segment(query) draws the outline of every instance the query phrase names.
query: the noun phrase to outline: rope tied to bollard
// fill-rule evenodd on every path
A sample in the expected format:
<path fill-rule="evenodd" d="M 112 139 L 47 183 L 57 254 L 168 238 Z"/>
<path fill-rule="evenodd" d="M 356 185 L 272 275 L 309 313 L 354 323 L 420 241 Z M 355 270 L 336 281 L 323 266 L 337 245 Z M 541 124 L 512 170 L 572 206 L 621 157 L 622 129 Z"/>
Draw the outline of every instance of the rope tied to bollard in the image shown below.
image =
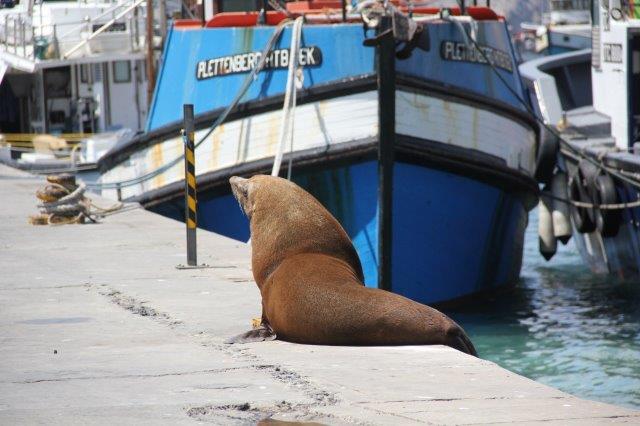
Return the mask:
<path fill-rule="evenodd" d="M 36 197 L 42 202 L 37 205 L 41 214 L 29 217 L 29 222 L 34 225 L 60 225 L 78 223 L 83 223 L 87 220 L 96 223 L 99 216 L 122 209 L 123 203 L 119 202 L 109 207 L 105 208 L 98 206 L 89 198 L 85 196 L 86 188 L 85 183 L 76 184 L 74 175 L 53 175 L 47 177 L 47 185 L 36 192 Z"/>

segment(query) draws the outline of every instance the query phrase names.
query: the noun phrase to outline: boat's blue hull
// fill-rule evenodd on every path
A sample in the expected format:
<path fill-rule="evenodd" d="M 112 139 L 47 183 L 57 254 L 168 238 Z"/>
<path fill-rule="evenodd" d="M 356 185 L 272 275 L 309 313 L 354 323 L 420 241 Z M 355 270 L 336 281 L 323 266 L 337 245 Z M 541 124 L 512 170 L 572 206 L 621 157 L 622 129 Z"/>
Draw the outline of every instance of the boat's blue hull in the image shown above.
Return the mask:
<path fill-rule="evenodd" d="M 381 111 L 389 101 L 379 99 L 381 88 L 376 74 L 375 49 L 363 45 L 366 36 L 359 24 L 305 25 L 302 34 L 302 45 L 316 52 L 301 70 L 305 80 L 297 98 L 293 144 L 284 153 L 293 159 L 293 180 L 313 194 L 340 221 L 352 239 L 362 263 L 367 286 L 378 286 L 379 232 L 387 233 L 391 224 L 391 259 L 381 260 L 390 265 L 390 278 L 383 287 L 424 303 L 447 302 L 490 291 L 514 283 L 519 275 L 527 213 L 538 190 L 534 179 L 537 127 L 518 98 L 528 98 L 520 79 L 505 22 L 498 20 L 477 21 L 471 29 L 488 60 L 469 44 L 457 24 L 437 19 L 425 26 L 428 42 L 422 41 L 410 56 L 395 60 L 395 104 L 387 119 L 392 115 L 396 136 L 392 146 L 393 169 L 390 222 L 378 227 L 379 205 L 378 151 L 381 138 L 389 138 L 389 127 L 382 134 Z M 240 66 L 262 51 L 276 29 L 261 25 L 254 28 L 229 28 L 173 29 L 168 40 L 150 114 L 147 133 L 113 151 L 100 161 L 106 183 L 153 171 L 176 155 L 183 103 L 194 104 L 196 115 L 196 169 L 198 181 L 198 226 L 245 242 L 249 239 L 249 224 L 231 195 L 227 179 L 232 173 L 244 176 L 270 172 L 277 150 L 287 68 L 274 66 L 259 72 L 240 103 L 222 125 L 209 134 L 206 129 L 238 93 L 248 74 Z M 125 187 L 120 195 L 173 218 L 183 220 L 181 168 L 177 166 L 142 184 Z M 291 28 L 285 29 L 275 46 L 284 52 L 291 40 Z"/>
<path fill-rule="evenodd" d="M 517 280 L 520 269 L 524 231 L 527 219 L 527 212 L 520 198 L 501 189 L 475 180 L 432 168 L 399 162 L 394 165 L 392 265 L 392 291 L 424 303 L 446 302 L 479 293 L 485 293 L 513 283 Z M 377 287 L 378 218 L 377 164 L 374 160 L 332 168 L 294 174 L 293 180 L 313 194 L 338 219 L 352 239 L 361 260 L 367 286 Z M 249 240 L 249 223 L 231 194 L 212 194 L 204 193 L 199 195 L 198 222 L 202 228 L 242 241 Z M 182 210 L 165 205 L 154 208 L 157 212 L 179 218 Z"/>

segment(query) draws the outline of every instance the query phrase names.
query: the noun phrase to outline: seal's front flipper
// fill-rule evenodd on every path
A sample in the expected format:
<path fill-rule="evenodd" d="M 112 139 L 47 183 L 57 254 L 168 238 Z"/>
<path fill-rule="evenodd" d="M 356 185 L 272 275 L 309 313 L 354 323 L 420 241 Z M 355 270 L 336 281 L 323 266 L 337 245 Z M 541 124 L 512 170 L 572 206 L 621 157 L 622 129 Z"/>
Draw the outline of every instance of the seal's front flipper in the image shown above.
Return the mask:
<path fill-rule="evenodd" d="M 267 325 L 264 324 L 259 327 L 248 331 L 239 335 L 230 338 L 225 341 L 226 344 L 237 344 L 257 342 L 275 340 L 277 336 L 273 330 Z"/>

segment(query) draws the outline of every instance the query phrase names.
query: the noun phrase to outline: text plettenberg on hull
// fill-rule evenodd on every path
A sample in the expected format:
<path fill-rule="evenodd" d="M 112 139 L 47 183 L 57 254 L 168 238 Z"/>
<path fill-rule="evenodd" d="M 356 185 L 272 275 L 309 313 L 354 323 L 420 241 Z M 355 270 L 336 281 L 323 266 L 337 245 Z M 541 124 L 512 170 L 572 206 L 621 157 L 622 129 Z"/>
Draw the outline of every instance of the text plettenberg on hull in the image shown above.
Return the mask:
<path fill-rule="evenodd" d="M 262 55 L 260 51 L 255 51 L 205 60 L 197 62 L 196 77 L 199 80 L 207 79 L 219 76 L 249 72 L 255 68 L 259 62 Z M 306 47 L 302 47 L 299 52 L 299 64 L 304 67 L 317 66 L 321 65 L 322 61 L 322 51 L 316 46 L 310 46 Z M 289 49 L 280 49 L 272 51 L 267 57 L 263 69 L 280 69 L 289 67 L 289 58 L 290 54 Z"/>

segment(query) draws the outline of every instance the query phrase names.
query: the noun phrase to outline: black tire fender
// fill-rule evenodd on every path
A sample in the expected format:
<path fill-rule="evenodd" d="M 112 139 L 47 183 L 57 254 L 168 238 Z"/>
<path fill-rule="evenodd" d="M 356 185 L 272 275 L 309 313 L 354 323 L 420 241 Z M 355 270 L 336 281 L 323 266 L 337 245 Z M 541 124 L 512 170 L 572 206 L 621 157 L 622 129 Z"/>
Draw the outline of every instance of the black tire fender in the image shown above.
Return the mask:
<path fill-rule="evenodd" d="M 589 233 L 596 230 L 595 224 L 589 212 L 590 209 L 583 207 L 579 207 L 571 203 L 570 206 L 570 213 L 574 224 L 577 231 L 581 233 Z M 579 170 L 570 175 L 568 183 L 568 193 L 570 201 L 575 201 L 592 203 L 592 201 L 588 195 L 586 189 L 582 184 L 582 174 Z"/>
<path fill-rule="evenodd" d="M 608 175 L 603 174 L 596 177 L 591 183 L 590 187 L 591 197 L 594 201 L 594 205 L 609 204 L 615 204 L 619 203 L 619 199 L 613 178 Z M 621 211 L 617 209 L 603 209 L 595 208 L 594 213 L 596 227 L 602 236 L 606 238 L 616 236 L 620 228 L 622 221 Z"/>
<path fill-rule="evenodd" d="M 536 161 L 535 179 L 540 183 L 549 184 L 553 176 L 553 172 L 557 162 L 557 155 L 559 148 L 559 143 L 558 139 L 554 134 L 544 127 L 541 126 L 540 130 L 539 143 Z"/>
<path fill-rule="evenodd" d="M 593 199 L 591 187 L 592 188 L 596 179 L 600 174 L 600 170 L 598 166 L 583 158 L 578 165 L 578 169 L 580 174 L 580 180 L 581 184 L 580 188 L 582 201 L 587 203 L 596 204 Z M 595 216 L 595 209 L 591 208 L 585 208 L 586 212 L 590 220 L 594 224 L 594 229 L 586 232 L 591 232 L 595 231 L 595 223 L 596 225 Z"/>

